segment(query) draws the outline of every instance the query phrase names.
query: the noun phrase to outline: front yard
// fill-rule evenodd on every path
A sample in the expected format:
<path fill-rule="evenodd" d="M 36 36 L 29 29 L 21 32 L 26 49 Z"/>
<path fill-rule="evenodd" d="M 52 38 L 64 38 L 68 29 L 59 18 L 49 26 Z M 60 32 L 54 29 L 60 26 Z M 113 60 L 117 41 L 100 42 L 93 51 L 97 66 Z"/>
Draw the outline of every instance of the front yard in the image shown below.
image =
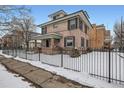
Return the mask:
<path fill-rule="evenodd" d="M 27 59 L 32 61 L 39 62 L 39 57 L 41 63 L 45 63 L 47 64 L 61 67 L 62 66 L 64 68 L 77 71 L 86 73 L 92 75 L 96 74 L 94 75 L 98 76 L 97 78 L 108 81 L 109 71 L 109 53 L 107 52 L 94 52 L 96 51 L 85 54 L 82 54 L 81 56 L 74 58 L 70 57 L 69 55 L 63 54 L 63 56 L 60 54 L 53 55 L 49 55 L 41 53 L 27 53 Z M 111 52 L 110 57 L 110 69 L 111 81 L 117 84 L 121 82 L 117 80 L 121 80 L 122 81 L 121 84 L 123 84 L 124 78 L 124 59 L 119 55 L 124 56 L 124 53 L 115 52 Z M 18 50 L 17 52 L 17 56 L 21 58 L 26 58 L 26 53 L 23 51 Z M 9 54 L 12 55 L 12 52 L 9 51 Z"/>

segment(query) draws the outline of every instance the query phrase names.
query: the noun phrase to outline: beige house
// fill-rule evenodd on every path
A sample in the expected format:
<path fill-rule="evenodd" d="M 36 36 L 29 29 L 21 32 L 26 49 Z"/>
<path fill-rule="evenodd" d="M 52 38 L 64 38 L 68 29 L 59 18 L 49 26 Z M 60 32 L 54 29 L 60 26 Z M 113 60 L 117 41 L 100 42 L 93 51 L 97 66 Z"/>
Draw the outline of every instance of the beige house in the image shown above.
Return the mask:
<path fill-rule="evenodd" d="M 48 16 L 51 20 L 47 22 L 40 25 L 38 26 L 42 28 L 41 33 L 43 34 L 33 37 L 33 40 L 42 40 L 42 51 L 46 51 L 51 50 L 51 51 L 57 49 L 59 47 L 66 49 L 70 49 L 75 48 L 80 49 L 84 48 L 84 49 L 88 48 L 89 44 L 88 45 L 89 39 L 88 33 L 92 28 L 92 26 L 89 20 L 89 17 L 86 11 L 80 10 L 82 11 L 73 12 L 75 13 L 67 14 L 65 11 L 61 10 L 56 12 L 52 14 L 51 14 Z"/>

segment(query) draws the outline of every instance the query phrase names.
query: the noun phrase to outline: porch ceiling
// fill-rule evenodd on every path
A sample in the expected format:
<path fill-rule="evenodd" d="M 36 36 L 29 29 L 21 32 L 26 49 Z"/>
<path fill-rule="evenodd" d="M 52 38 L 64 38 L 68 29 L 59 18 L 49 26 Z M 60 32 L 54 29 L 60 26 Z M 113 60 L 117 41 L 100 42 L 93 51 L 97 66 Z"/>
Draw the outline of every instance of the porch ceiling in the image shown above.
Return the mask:
<path fill-rule="evenodd" d="M 32 37 L 32 40 L 38 40 L 49 39 L 53 39 L 51 38 L 56 39 L 61 39 L 63 37 L 59 34 L 53 33 L 48 33 L 50 34 L 39 35 Z"/>

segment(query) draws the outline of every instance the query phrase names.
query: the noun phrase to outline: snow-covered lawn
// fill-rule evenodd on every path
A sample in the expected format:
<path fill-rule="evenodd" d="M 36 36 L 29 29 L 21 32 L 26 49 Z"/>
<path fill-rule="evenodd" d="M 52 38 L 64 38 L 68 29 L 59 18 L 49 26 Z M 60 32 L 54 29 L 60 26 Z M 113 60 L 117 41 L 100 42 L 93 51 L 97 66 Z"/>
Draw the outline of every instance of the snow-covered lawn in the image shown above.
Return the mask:
<path fill-rule="evenodd" d="M 109 75 L 109 53 L 107 52 L 90 52 L 92 53 L 83 54 L 79 57 L 75 58 L 70 57 L 69 55 L 65 55 L 64 53 L 63 58 L 63 67 L 66 68 L 78 71 L 87 73 L 94 74 L 101 76 L 108 77 Z M 111 62 L 111 78 L 119 80 L 124 81 L 124 58 L 123 58 L 118 55 L 124 56 L 124 53 L 115 52 L 111 52 L 111 60 L 110 58 Z M 61 68 L 61 54 L 54 55 L 50 55 L 42 54 L 41 52 L 40 56 L 40 60 L 41 62 L 57 66 L 60 66 Z M 27 53 L 27 58 L 28 60 L 39 61 L 39 54 L 37 53 L 38 54 L 34 53 L 29 53 L 31 52 Z M 22 58 L 26 58 L 26 56 L 25 52 L 21 50 L 22 51 L 18 50 L 17 52 L 17 56 L 21 57 Z M 113 82 L 119 83 L 117 82 L 113 80 Z M 103 79 L 108 81 L 108 79 L 104 79 L 106 78 Z M 12 52 L 8 52 L 11 54 L 12 54 Z"/>
<path fill-rule="evenodd" d="M 25 78 L 20 77 L 16 74 L 14 74 L 10 72 L 7 71 L 5 67 L 0 64 L 0 88 L 30 88 L 34 87 L 30 85 L 32 84 L 25 81 L 21 80 Z"/>
<path fill-rule="evenodd" d="M 31 58 L 31 60 L 28 60 L 17 57 L 14 59 L 19 60 L 25 62 L 31 63 L 33 65 L 44 69 L 52 72 L 65 77 L 72 80 L 76 81 L 84 85 L 86 85 L 94 87 L 124 87 L 124 85 L 121 85 L 113 83 L 108 83 L 107 81 L 101 80 L 98 79 L 91 76 L 88 71 L 90 71 L 90 73 L 94 73 L 97 72 L 97 70 L 96 69 L 98 69 L 98 72 L 97 74 L 101 74 L 103 72 L 102 70 L 104 69 L 104 74 L 108 73 L 107 72 L 107 67 L 106 67 L 108 63 L 106 62 L 108 62 L 107 57 L 108 59 L 108 53 L 104 52 L 102 53 L 101 51 L 101 55 L 97 52 L 99 54 L 97 54 L 95 52 L 91 53 L 82 55 L 78 58 L 70 58 L 70 56 L 66 55 L 62 55 L 64 56 L 63 63 L 64 61 L 63 66 L 63 67 L 58 67 L 52 66 L 45 64 L 41 63 L 43 62 L 48 63 L 55 65 L 58 64 L 58 66 L 62 65 L 61 64 L 61 55 L 46 55 L 42 54 L 40 55 L 41 59 L 40 60 L 42 61 L 37 61 L 39 60 L 38 58 L 38 54 L 28 54 L 28 58 Z M 65 67 L 81 71 L 82 72 L 77 72 L 70 70 L 62 68 Z M 118 63 L 119 62 L 124 62 L 124 61 L 120 60 L 120 58 L 119 57 L 119 61 L 113 61 L 113 62 L 117 62 L 118 65 Z M 94 54 L 98 56 L 98 60 L 96 61 L 95 57 L 97 56 L 93 56 Z M 97 62 L 98 68 L 95 68 L 93 66 L 94 64 L 95 66 Z M 90 58 L 87 60 L 86 56 Z M 102 55 L 104 55 L 103 59 L 102 56 Z M 118 66 L 117 70 L 120 67 Z M 117 66 L 117 65 L 113 65 L 113 66 Z M 5 57 L 5 54 L 1 54 L 4 55 Z M 100 55 L 101 57 L 99 60 Z M 101 73 L 100 73 L 99 71 L 101 71 Z M 35 61 L 30 61 L 33 60 Z M 106 63 L 101 63 L 104 62 Z M 101 66 L 101 70 L 100 69 Z M 94 68 L 95 70 L 93 70 Z M 21 52 L 20 53 L 21 55 Z M 91 58 L 92 57 L 94 58 Z M 105 60 L 107 61 L 104 61 Z M 91 62 L 93 63 L 90 63 Z M 87 65 L 88 64 L 90 65 Z M 86 67 L 87 66 L 89 67 Z M 114 70 L 113 71 L 114 73 Z"/>

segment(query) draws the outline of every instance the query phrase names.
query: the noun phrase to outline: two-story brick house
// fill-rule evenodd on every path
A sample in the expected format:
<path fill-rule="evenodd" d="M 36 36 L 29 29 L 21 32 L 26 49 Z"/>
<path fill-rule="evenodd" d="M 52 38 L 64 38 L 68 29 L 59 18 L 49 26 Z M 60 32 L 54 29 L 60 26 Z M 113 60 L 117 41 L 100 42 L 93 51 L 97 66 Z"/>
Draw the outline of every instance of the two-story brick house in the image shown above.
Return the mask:
<path fill-rule="evenodd" d="M 75 13 L 68 14 L 62 10 L 58 11 L 54 13 L 49 15 L 48 17 L 52 18 L 51 19 L 51 20 L 45 23 L 39 25 L 39 27 L 41 27 L 42 28 L 41 33 L 43 34 L 33 37 L 34 40 L 42 40 L 42 47 L 43 49 L 41 50 L 47 51 L 49 49 L 55 49 L 57 47 L 66 48 L 68 49 L 75 48 L 79 49 L 84 48 L 84 49 L 88 48 L 88 44 L 89 38 L 88 33 L 92 28 L 92 26 L 89 20 L 89 17 L 86 11 L 80 10 L 82 11 L 73 12 Z"/>

